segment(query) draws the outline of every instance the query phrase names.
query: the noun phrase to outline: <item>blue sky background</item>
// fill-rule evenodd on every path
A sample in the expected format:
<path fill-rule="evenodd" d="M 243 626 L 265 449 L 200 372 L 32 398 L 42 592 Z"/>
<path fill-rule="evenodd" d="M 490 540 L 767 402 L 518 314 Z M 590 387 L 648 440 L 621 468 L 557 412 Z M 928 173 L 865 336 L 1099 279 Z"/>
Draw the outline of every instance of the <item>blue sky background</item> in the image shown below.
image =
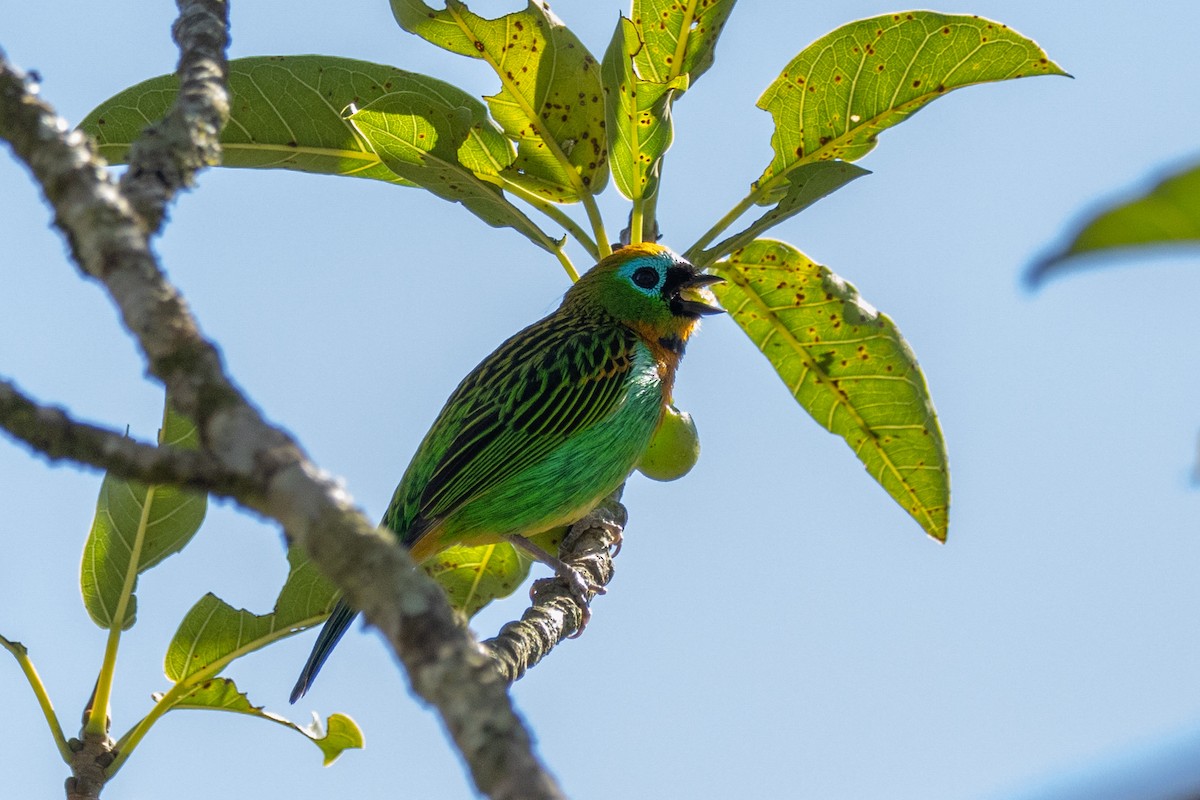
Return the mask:
<path fill-rule="evenodd" d="M 925 370 L 948 442 L 953 480 L 950 541 L 939 547 L 869 478 L 846 445 L 811 422 L 730 319 L 711 319 L 688 351 L 676 398 L 697 419 L 705 453 L 693 474 L 670 485 L 633 477 L 625 495 L 631 518 L 616 577 L 583 638 L 566 643 L 513 689 L 543 755 L 571 797 L 1032 798 L 1101 796 L 1078 788 L 1124 759 L 1171 742 L 1200 764 L 1199 493 L 1191 481 L 1200 416 L 1196 311 L 1200 280 L 1195 253 L 1124 262 L 1025 291 L 1020 275 L 1086 208 L 1144 185 L 1147 176 L 1197 155 L 1200 5 L 1179 2 L 1090 4 L 976 0 L 940 3 L 938 11 L 986 15 L 1034 38 L 1074 77 L 1017 81 L 956 91 L 887 133 L 861 164 L 873 172 L 773 232 L 842 275 L 898 323 Z M 513 233 L 494 229 L 419 190 L 291 173 L 211 170 L 177 204 L 157 250 L 207 332 L 220 343 L 235 379 L 377 518 L 422 435 L 456 382 L 503 338 L 555 307 L 567 283 L 557 262 Z M 410 699 L 382 642 L 354 631 L 338 648 L 310 695 L 292 709 L 285 700 L 312 640 L 303 635 L 237 662 L 228 673 L 255 702 L 288 714 L 347 712 L 365 728 L 368 747 L 322 769 L 317 749 L 284 729 L 228 714 L 177 712 L 162 720 L 104 794 L 112 800 L 169 794 L 182 800 L 229 796 L 469 798 L 474 795 L 434 716 Z M 100 289 L 79 280 L 25 170 L 3 157 L 0 171 L 0 372 L 40 399 L 149 439 L 158 425 L 162 398 Z M 676 142 L 666 161 L 660 210 L 666 243 L 683 249 L 735 202 L 770 159 L 771 118 L 753 102 L 796 52 L 840 23 L 902 8 L 877 2 L 788 3 L 742 0 L 719 43 L 716 66 L 676 105 Z M 5 438 L 0 441 L 0 633 L 27 644 L 70 734 L 92 686 L 105 641 L 79 601 L 78 566 L 100 475 L 42 462 Z M 278 529 L 218 503 L 191 547 L 141 578 L 138 625 L 123 639 L 114 707 L 116 733 L 126 731 L 165 687 L 161 656 L 181 616 L 206 590 L 254 611 L 268 611 L 286 570 Z M 174 68 L 173 4 L 119 0 L 100 6 L 51 0 L 0 13 L 0 44 L 18 65 L 41 72 L 44 94 L 72 124 L 119 89 Z M 384 0 L 305 4 L 261 0 L 233 4 L 233 56 L 324 52 L 437 75 L 481 95 L 497 87 L 484 64 L 444 53 L 396 28 Z M 14 798 L 60 797 L 66 774 L 14 661 L 0 657 L 0 778 Z M 622 5 L 564 0 L 554 7 L 597 55 L 604 50 Z M 476 619 L 484 637 L 523 608 L 518 597 Z M 612 189 L 602 200 L 610 231 L 622 227 L 626 203 Z M 519 5 L 479 1 L 472 8 L 491 16 Z"/>

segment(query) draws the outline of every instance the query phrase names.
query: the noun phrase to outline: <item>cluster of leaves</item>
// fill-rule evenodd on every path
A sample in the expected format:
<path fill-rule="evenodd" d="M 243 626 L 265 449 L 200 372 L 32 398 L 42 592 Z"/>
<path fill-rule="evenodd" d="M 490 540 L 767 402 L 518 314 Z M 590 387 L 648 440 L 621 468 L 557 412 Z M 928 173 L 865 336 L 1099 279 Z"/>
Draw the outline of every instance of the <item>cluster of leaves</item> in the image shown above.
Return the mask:
<path fill-rule="evenodd" d="M 252 704 L 230 679 L 217 676 L 234 660 L 326 618 L 335 600 L 337 592 L 309 563 L 289 553 L 291 569 L 271 614 L 258 615 L 233 607 L 211 594 L 200 599 L 183 619 L 166 652 L 163 670 L 172 684 L 167 691 L 153 695 L 153 707 L 116 741 L 117 756 L 106 770 L 113 777 L 158 719 L 176 709 L 203 709 L 227 711 L 266 719 L 302 733 L 320 748 L 328 765 L 346 749 L 363 747 L 362 733 L 350 717 L 333 713 L 323 727 L 319 721 L 304 727 Z M 134 626 L 137 616 L 137 577 L 185 547 L 197 533 L 206 514 L 207 496 L 164 485 L 147 485 L 106 474 L 102 482 L 93 523 L 84 547 L 80 580 L 84 604 L 93 621 L 108 632 L 107 646 L 94 692 L 84 718 L 84 732 L 101 735 L 107 732 L 109 701 L 113 685 L 117 652 L 122 634 Z M 195 424 L 172 410 L 168 400 L 158 439 L 160 446 L 193 449 L 199 445 Z M 65 760 L 71 762 L 61 729 L 23 645 L 0 638 L 0 644 L 17 656 L 38 695 Z"/>
<path fill-rule="evenodd" d="M 539 1 L 496 20 L 479 17 L 457 0 L 438 11 L 417 0 L 390 0 L 399 26 L 444 49 L 486 62 L 500 81 L 500 91 L 480 101 L 447 83 L 397 68 L 328 56 L 242 58 L 231 63 L 232 120 L 223 137 L 225 166 L 281 168 L 367 178 L 420 187 L 460 204 L 490 225 L 512 228 L 557 257 L 572 278 L 578 274 L 564 248 L 570 236 L 594 259 L 611 251 L 595 198 L 611 177 L 618 190 L 631 201 L 629 239 L 640 242 L 656 229 L 659 176 L 672 136 L 671 106 L 712 66 L 717 40 L 735 4 L 730 0 L 634 0 L 631 17 L 621 18 L 601 61 Z M 771 362 L 798 401 L 820 424 L 844 437 L 875 479 L 935 538 L 946 538 L 949 491 L 945 446 L 923 376 L 894 323 L 862 302 L 853 288 L 797 251 L 761 240 L 762 233 L 867 172 L 853 163 L 874 148 L 879 134 L 953 89 L 979 83 L 1063 72 L 1036 44 L 998 23 L 975 17 L 913 11 L 854 21 L 816 40 L 793 59 L 757 101 L 774 118 L 773 159 L 743 198 L 684 253 L 689 259 L 731 280 L 720 296 L 733 317 Z M 114 163 L 123 160 L 136 133 L 165 109 L 175 90 L 174 78 L 165 75 L 132 87 L 99 106 L 82 124 Z M 559 240 L 540 228 L 525 211 L 539 211 L 567 234 Z M 719 238 L 755 205 L 768 209 L 744 228 Z M 570 203 L 583 206 L 586 226 L 564 212 Z M 786 294 L 773 289 L 782 280 L 797 290 Z"/>
<path fill-rule="evenodd" d="M 599 60 L 540 0 L 498 19 L 481 18 L 457 0 L 438 10 L 418 0 L 390 0 L 400 27 L 446 50 L 484 61 L 499 79 L 499 91 L 480 100 L 443 81 L 397 68 L 334 56 L 262 56 L 230 62 L 231 118 L 222 135 L 224 166 L 283 169 L 377 180 L 425 190 L 460 205 L 489 225 L 514 229 L 557 260 L 573 280 L 579 274 L 566 249 L 570 239 L 594 261 L 612 252 L 596 199 L 610 181 L 630 201 L 628 241 L 655 237 L 663 160 L 672 141 L 672 107 L 712 65 L 718 40 L 735 0 L 634 0 Z M 867 172 L 853 163 L 874 148 L 878 135 L 949 91 L 977 83 L 1062 72 L 1036 44 L 994 21 L 918 10 L 859 20 L 819 38 L 796 56 L 757 101 L 774 118 L 773 157 L 744 197 L 684 252 L 690 260 L 727 278 L 717 296 L 806 411 L 824 427 L 844 438 L 872 476 L 936 540 L 946 538 L 949 486 L 945 444 L 923 374 L 894 323 L 861 298 L 854 287 L 789 244 L 762 238 L 764 232 Z M 335 594 L 306 564 L 291 556 L 292 570 L 271 615 L 255 615 L 207 595 L 192 609 L 168 648 L 165 672 L 173 684 L 118 744 L 121 762 L 157 718 L 175 708 L 211 708 L 251 714 L 293 725 L 250 704 L 230 681 L 216 676 L 235 658 L 325 618 Z M 106 478 L 85 559 L 84 592 L 92 618 L 110 631 L 110 656 L 123 629 L 134 623 L 136 575 L 187 544 L 203 517 L 203 499 L 161 487 L 140 487 Z M 428 568 L 468 616 L 494 597 L 510 593 L 526 576 L 530 563 L 508 543 L 443 552 Z M 122 163 L 142 129 L 165 113 L 179 88 L 175 76 L 161 76 L 133 86 L 101 104 L 81 124 L 111 163 Z M 349 719 L 334 714 L 326 732 L 303 730 L 331 759 L 347 747 L 361 746 L 361 734 Z M 96 700 L 88 728 L 103 726 L 113 660 L 107 657 Z M 185 442 L 188 424 L 167 412 L 164 437 Z M 756 205 L 766 210 L 740 229 L 729 230 Z M 554 236 L 532 219 L 537 213 L 566 235 Z M 582 207 L 584 222 L 565 211 L 571 205 Z M 560 532 L 551 532 L 542 546 L 553 547 Z M 19 644 L 0 642 L 24 659 Z"/>

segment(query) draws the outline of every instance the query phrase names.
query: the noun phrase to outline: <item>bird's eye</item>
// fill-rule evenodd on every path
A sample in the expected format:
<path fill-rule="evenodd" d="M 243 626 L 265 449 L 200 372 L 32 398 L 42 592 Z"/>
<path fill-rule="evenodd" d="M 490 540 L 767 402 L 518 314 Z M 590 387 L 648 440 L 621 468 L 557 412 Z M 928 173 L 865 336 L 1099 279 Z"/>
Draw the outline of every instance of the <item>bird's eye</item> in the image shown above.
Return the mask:
<path fill-rule="evenodd" d="M 634 271 L 632 275 L 632 281 L 639 287 L 646 289 L 651 289 L 658 285 L 659 281 L 659 275 L 658 271 L 650 267 L 643 267 Z"/>

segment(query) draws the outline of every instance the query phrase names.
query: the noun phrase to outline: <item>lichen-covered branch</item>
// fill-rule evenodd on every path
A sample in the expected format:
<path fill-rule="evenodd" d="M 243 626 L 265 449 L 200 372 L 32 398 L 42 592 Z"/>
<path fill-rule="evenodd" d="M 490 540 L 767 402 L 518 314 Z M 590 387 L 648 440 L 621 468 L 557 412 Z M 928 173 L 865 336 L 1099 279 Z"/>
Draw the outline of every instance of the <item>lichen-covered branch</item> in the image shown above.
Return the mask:
<path fill-rule="evenodd" d="M 120 477 L 134 479 L 151 484 L 172 484 L 208 491 L 227 496 L 235 496 L 252 488 L 229 473 L 216 458 L 207 452 L 156 445 L 137 441 L 119 431 L 74 420 L 64 409 L 40 404 L 23 393 L 11 382 L 0 379 L 0 428 L 52 461 L 66 460 L 107 470 Z"/>
<path fill-rule="evenodd" d="M 180 79 L 180 90 L 167 116 L 146 128 L 132 146 L 127 170 L 121 180 L 121 190 L 151 230 L 158 230 L 165 215 L 166 206 L 178 191 L 191 186 L 196 172 L 220 162 L 219 135 L 229 116 L 229 95 L 227 87 L 228 5 L 224 0 L 192 0 L 179 3 L 180 14 L 171 30 L 181 52 L 176 72 Z"/>
<path fill-rule="evenodd" d="M 529 799 L 562 797 L 555 783 L 532 752 L 530 735 L 512 708 L 504 681 L 472 638 L 458 626 L 441 590 L 362 515 L 336 480 L 318 470 L 289 435 L 268 423 L 229 378 L 214 345 L 202 336 L 184 300 L 161 272 L 147 240 L 157 223 L 148 208 L 161 207 L 189 178 L 162 180 L 163 192 L 139 193 L 137 207 L 111 177 L 86 137 L 72 130 L 32 91 L 27 78 L 0 56 L 0 135 L 39 182 L 81 271 L 104 286 L 147 359 L 147 371 L 165 384 L 177 409 L 194 420 L 199 428 L 202 452 L 218 463 L 223 475 L 183 482 L 233 496 L 239 503 L 279 521 L 287 533 L 385 636 L 406 668 L 413 690 L 437 708 L 481 791 L 494 798 Z M 190 19 L 208 20 L 197 8 L 224 10 L 224 3 L 182 0 L 176 39 L 184 46 L 209 47 L 210 39 L 187 31 Z M 59 420 L 68 436 L 83 436 L 65 415 Z M 197 62 L 185 51 L 180 66 Z M 111 466 L 95 452 L 95 466 Z M 176 154 L 175 161 L 185 164 L 190 157 Z M 20 421 L 4 425 L 11 431 Z"/>
<path fill-rule="evenodd" d="M 583 623 L 583 612 L 564 580 L 556 577 L 536 581 L 533 588 L 533 604 L 525 611 L 520 620 L 506 624 L 496 636 L 480 644 L 494 660 L 497 668 L 507 681 L 512 682 L 520 678 L 550 652 L 558 643 L 581 632 Z M 595 586 L 607 586 L 613 575 L 613 548 L 618 546 L 627 519 L 626 510 L 620 502 L 620 489 L 571 527 L 560 548 L 559 557 L 570 566 L 582 571 Z"/>

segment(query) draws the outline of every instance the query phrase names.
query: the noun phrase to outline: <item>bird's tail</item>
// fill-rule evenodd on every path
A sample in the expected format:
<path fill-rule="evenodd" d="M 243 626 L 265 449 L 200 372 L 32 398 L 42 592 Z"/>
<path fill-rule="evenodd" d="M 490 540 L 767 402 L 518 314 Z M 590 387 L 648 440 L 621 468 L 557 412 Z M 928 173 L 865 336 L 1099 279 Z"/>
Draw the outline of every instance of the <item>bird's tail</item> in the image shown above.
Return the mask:
<path fill-rule="evenodd" d="M 357 612 L 348 606 L 344 600 L 339 600 L 325 623 L 292 691 L 289 702 L 293 704 L 308 691 L 328 656 L 349 627 Z"/>

